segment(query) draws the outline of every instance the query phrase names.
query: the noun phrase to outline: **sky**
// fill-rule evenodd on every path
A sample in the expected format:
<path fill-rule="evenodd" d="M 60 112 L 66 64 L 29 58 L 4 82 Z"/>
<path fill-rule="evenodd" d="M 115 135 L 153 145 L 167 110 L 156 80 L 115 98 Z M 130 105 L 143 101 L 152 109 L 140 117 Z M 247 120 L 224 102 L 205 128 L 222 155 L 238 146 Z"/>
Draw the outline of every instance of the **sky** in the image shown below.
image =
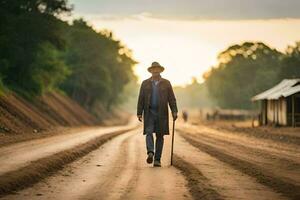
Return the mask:
<path fill-rule="evenodd" d="M 166 68 L 162 76 L 170 80 L 174 85 L 179 85 L 183 86 L 191 82 L 192 77 L 196 77 L 199 81 L 203 81 L 202 74 L 213 66 L 217 64 L 217 57 L 218 53 L 226 49 L 229 45 L 240 44 L 245 41 L 261 41 L 272 47 L 276 48 L 283 52 L 288 45 L 293 45 L 295 41 L 300 40 L 300 0 L 294 0 L 208 0 L 94 0 L 72 0 L 68 1 L 74 5 L 73 18 L 83 17 L 97 30 L 108 29 L 113 31 L 115 38 L 121 40 L 133 53 L 133 57 L 139 62 L 134 69 L 140 81 L 149 77 L 151 75 L 146 71 L 153 61 L 157 61 Z"/>

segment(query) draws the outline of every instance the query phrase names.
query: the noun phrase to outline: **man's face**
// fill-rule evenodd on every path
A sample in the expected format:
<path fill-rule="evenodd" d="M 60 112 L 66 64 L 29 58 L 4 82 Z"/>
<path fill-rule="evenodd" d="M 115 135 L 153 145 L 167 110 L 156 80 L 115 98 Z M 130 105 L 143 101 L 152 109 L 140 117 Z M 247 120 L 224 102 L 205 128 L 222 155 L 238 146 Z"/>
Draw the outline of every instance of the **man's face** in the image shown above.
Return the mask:
<path fill-rule="evenodd" d="M 161 69 L 158 67 L 154 67 L 151 71 L 152 76 L 159 76 L 161 72 Z"/>

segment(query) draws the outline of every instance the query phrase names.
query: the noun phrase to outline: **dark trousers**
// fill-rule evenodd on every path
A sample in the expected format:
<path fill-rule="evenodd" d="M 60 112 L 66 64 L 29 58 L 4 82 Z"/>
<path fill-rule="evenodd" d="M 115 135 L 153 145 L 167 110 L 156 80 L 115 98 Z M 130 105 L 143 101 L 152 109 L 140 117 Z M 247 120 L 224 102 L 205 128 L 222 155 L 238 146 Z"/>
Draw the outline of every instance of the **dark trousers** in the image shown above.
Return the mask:
<path fill-rule="evenodd" d="M 159 120 L 158 116 L 158 112 L 155 110 L 150 110 L 148 125 L 145 130 L 146 134 L 146 143 L 147 153 L 152 152 L 155 154 L 154 159 L 156 160 L 160 160 L 161 158 L 163 148 L 164 140 L 164 135 L 155 132 L 159 129 L 158 124 L 158 120 Z M 156 139 L 155 144 L 154 143 L 153 133 L 155 133 L 156 133 L 156 135 Z M 154 147 L 154 146 L 155 146 L 155 150 Z"/>

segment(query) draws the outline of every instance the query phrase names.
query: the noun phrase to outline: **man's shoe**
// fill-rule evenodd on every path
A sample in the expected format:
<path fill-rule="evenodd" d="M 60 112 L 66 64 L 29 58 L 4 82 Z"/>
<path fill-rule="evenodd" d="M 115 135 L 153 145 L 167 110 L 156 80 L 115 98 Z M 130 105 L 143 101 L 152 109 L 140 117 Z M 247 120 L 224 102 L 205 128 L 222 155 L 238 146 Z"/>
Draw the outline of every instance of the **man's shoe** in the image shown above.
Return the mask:
<path fill-rule="evenodd" d="M 161 167 L 161 162 L 158 160 L 154 160 L 154 165 L 152 166 L 157 167 Z"/>
<path fill-rule="evenodd" d="M 153 162 L 154 153 L 153 152 L 149 152 L 148 155 L 147 160 L 146 160 L 148 164 L 154 163 Z"/>

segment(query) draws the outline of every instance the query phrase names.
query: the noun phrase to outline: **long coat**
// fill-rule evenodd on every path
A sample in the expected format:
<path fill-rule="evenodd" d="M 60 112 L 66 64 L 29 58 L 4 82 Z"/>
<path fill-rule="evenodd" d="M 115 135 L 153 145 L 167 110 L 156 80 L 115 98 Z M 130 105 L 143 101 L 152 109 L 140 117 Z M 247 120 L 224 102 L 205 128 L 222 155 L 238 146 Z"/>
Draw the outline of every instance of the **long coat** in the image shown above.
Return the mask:
<path fill-rule="evenodd" d="M 168 103 L 170 107 L 172 112 L 178 112 L 175 95 L 174 94 L 171 84 L 168 80 L 161 78 L 161 79 L 158 85 L 159 98 L 158 107 L 158 118 L 159 134 L 169 135 L 169 124 Z M 152 88 L 152 78 L 150 78 L 143 81 L 141 86 L 140 89 L 138 100 L 137 109 L 137 115 L 143 115 L 144 127 L 143 134 L 146 134 L 145 130 L 146 128 L 149 124 L 149 120 L 150 108 Z"/>

